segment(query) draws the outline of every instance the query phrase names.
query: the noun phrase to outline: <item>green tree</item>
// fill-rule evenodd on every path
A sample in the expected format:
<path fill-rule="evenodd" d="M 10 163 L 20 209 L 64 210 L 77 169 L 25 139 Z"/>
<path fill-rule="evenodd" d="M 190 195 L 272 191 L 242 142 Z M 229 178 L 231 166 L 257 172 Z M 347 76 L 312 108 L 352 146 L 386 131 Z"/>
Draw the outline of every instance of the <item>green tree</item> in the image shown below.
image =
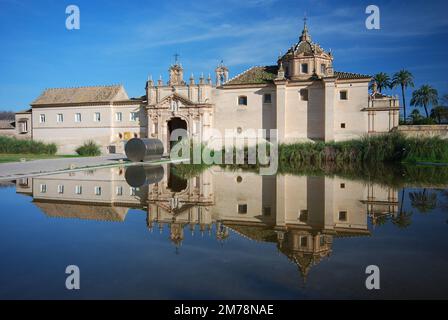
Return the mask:
<path fill-rule="evenodd" d="M 431 87 L 430 85 L 423 85 L 418 89 L 413 91 L 412 95 L 411 104 L 413 106 L 419 107 L 423 107 L 425 111 L 427 119 L 429 117 L 428 108 L 431 104 L 433 106 L 438 104 L 438 93 L 436 89 Z"/>
<path fill-rule="evenodd" d="M 391 88 L 391 84 L 392 84 L 391 80 L 388 74 L 384 73 L 385 72 L 380 72 L 373 77 L 372 82 L 375 82 L 377 86 L 377 90 L 381 93 L 383 89 L 386 89 Z M 371 83 L 371 87 L 372 89 L 372 85 Z"/>
<path fill-rule="evenodd" d="M 438 124 L 445 123 L 448 121 L 448 107 L 444 106 L 438 106 L 431 109 L 430 117 L 436 120 Z"/>
<path fill-rule="evenodd" d="M 401 88 L 402 98 L 403 104 L 404 118 L 405 124 L 407 119 L 406 114 L 406 107 L 405 94 L 405 90 L 409 87 L 414 87 L 413 77 L 412 73 L 406 70 L 402 69 L 394 74 L 392 79 L 392 83 L 391 84 L 393 88 L 400 86 Z"/>

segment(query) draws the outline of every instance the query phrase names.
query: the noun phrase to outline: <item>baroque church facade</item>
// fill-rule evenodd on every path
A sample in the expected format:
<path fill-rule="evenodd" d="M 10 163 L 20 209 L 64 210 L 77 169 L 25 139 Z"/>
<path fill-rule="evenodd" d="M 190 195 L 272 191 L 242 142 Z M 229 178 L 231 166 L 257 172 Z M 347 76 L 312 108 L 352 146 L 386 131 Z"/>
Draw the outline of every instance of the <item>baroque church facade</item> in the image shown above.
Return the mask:
<path fill-rule="evenodd" d="M 183 66 L 177 61 L 169 67 L 169 81 L 147 79 L 145 96 L 130 99 L 122 85 L 106 86 L 47 89 L 31 104 L 31 108 L 17 115 L 23 123 L 16 128 L 16 136 L 58 144 L 58 153 L 71 153 L 86 141 L 93 139 L 102 146 L 104 153 L 122 152 L 124 142 L 133 137 L 159 138 L 163 143 L 166 151 L 170 149 L 170 134 L 176 129 L 185 129 L 188 136 L 213 146 L 216 141 L 218 147 L 226 130 L 233 130 L 235 137 L 243 136 L 248 129 L 276 129 L 278 141 L 284 143 L 311 141 L 339 141 L 357 138 L 369 134 L 386 133 L 397 127 L 399 122 L 399 105 L 397 97 L 385 96 L 377 92 L 368 92 L 371 76 L 356 73 L 335 71 L 333 67 L 334 59 L 332 53 L 324 50 L 312 40 L 306 23 L 297 43 L 292 46 L 272 66 L 255 66 L 231 78 L 227 67 L 222 62 L 215 70 L 215 79 L 201 75 L 198 81 L 192 76 L 185 81 Z M 270 140 L 269 131 L 265 139 Z"/>

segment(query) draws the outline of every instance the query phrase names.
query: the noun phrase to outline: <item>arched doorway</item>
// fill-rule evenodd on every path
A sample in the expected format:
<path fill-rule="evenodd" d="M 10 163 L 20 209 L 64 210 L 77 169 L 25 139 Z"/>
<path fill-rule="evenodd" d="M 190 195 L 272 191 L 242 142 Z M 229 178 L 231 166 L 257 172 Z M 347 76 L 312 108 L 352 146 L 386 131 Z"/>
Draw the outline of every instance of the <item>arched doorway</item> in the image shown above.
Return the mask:
<path fill-rule="evenodd" d="M 168 139 L 167 144 L 170 152 L 171 148 L 183 138 L 187 138 L 188 137 L 187 128 L 187 122 L 184 120 L 178 117 L 172 117 L 167 123 L 168 134 L 167 139 Z M 171 141 L 171 136 L 173 132 L 178 129 L 182 129 L 185 131 L 180 131 L 175 133 L 177 137 L 176 141 Z"/>

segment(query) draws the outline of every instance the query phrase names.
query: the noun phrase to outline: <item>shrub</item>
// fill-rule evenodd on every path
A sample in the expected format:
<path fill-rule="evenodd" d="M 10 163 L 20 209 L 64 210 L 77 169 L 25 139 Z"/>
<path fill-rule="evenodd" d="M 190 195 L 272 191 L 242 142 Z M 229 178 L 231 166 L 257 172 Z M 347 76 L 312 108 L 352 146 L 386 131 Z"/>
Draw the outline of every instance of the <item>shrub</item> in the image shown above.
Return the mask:
<path fill-rule="evenodd" d="M 101 155 L 101 151 L 100 146 L 95 143 L 94 141 L 90 140 L 86 142 L 81 146 L 76 149 L 76 152 L 81 156 L 97 156 Z"/>
<path fill-rule="evenodd" d="M 0 136 L 0 154 L 43 154 L 54 155 L 57 151 L 57 146 L 53 143 L 44 143 L 39 141 L 29 140 L 20 140 L 12 137 Z"/>

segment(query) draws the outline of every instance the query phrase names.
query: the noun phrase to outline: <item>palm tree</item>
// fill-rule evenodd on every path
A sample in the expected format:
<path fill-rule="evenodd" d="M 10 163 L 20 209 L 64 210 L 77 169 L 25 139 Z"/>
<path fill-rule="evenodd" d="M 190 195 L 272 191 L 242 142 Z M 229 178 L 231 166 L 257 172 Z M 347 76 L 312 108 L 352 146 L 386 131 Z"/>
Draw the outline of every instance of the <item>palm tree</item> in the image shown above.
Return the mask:
<path fill-rule="evenodd" d="M 377 85 L 377 89 L 381 94 L 382 90 L 382 89 L 386 89 L 391 88 L 391 80 L 388 74 L 384 73 L 385 72 L 381 72 L 377 74 L 372 78 L 372 82 L 375 82 Z"/>
<path fill-rule="evenodd" d="M 400 228 L 407 228 L 412 222 L 411 220 L 412 212 L 408 212 L 404 210 L 405 189 L 406 188 L 402 188 L 402 193 L 401 197 L 400 210 L 397 216 L 393 217 L 392 219 L 392 223 L 396 226 Z"/>
<path fill-rule="evenodd" d="M 420 107 L 424 107 L 427 119 L 429 117 L 428 108 L 429 105 L 436 105 L 438 102 L 438 93 L 436 89 L 431 87 L 430 85 L 423 85 L 418 89 L 413 91 L 412 95 L 411 104 L 413 106 Z"/>
<path fill-rule="evenodd" d="M 437 194 L 433 192 L 427 193 L 427 189 L 425 188 L 421 191 L 411 192 L 409 195 L 409 199 L 410 197 L 412 207 L 419 210 L 422 213 L 426 213 L 436 208 L 437 204 Z"/>
<path fill-rule="evenodd" d="M 404 121 L 406 124 L 406 118 L 407 120 L 406 113 L 405 91 L 405 90 L 408 86 L 410 87 L 414 87 L 413 77 L 412 73 L 406 70 L 402 69 L 394 74 L 392 80 L 392 87 L 394 88 L 400 86 L 401 88 L 403 105 L 404 115 Z"/>

